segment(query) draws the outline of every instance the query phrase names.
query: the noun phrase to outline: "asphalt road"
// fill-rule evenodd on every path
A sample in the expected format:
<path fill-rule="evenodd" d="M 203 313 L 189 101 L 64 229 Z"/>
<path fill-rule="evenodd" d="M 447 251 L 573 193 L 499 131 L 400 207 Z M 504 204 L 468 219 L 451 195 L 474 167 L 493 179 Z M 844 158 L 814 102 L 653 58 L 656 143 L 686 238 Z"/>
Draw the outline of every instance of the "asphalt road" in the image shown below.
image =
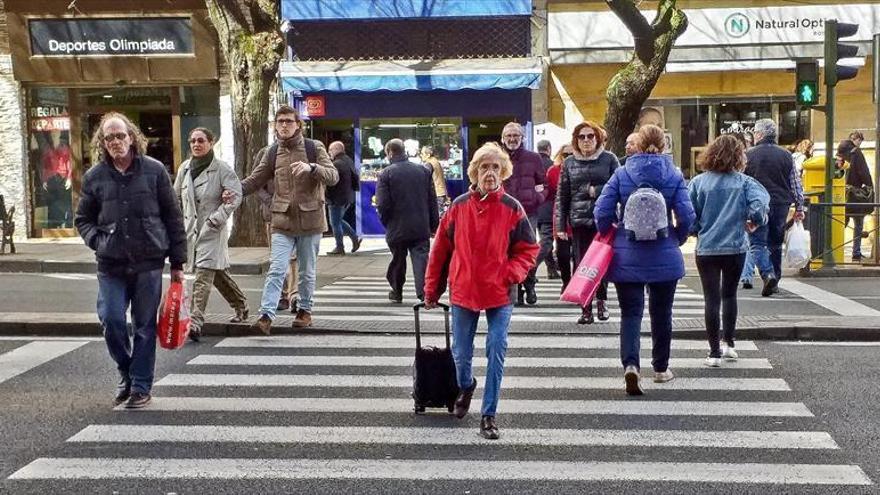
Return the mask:
<path fill-rule="evenodd" d="M 370 336 L 355 346 L 351 336 L 318 335 L 220 341 L 216 338 L 172 352 L 159 350 L 154 404 L 141 412 L 112 409 L 113 369 L 102 342 L 90 342 L 0 383 L 0 493 L 28 494 L 61 493 L 604 493 L 878 493 L 877 485 L 814 484 L 829 471 L 850 483 L 880 483 L 880 431 L 877 347 L 818 347 L 761 341 L 753 351 L 746 342 L 739 342 L 741 364 L 709 370 L 694 362 L 706 355 L 702 342 L 676 342 L 671 366 L 678 378 L 669 384 L 652 386 L 643 398 L 627 399 L 623 394 L 615 339 L 532 342 L 512 336 L 504 391 L 498 417 L 503 438 L 513 439 L 531 429 L 568 429 L 562 438 L 535 437 L 534 441 L 489 443 L 477 437 L 479 391 L 470 415 L 460 421 L 441 413 L 415 417 L 407 408 L 409 387 L 376 382 L 386 376 L 405 384 L 409 367 L 369 361 L 411 357 L 408 344 L 395 337 Z M 218 439 L 203 439 L 198 431 L 174 430 L 151 441 L 137 442 L 138 434 L 103 433 L 88 428 L 150 427 L 211 427 L 200 434 L 222 435 Z M 824 445 L 808 449 L 804 443 L 760 437 L 771 432 L 801 432 Z M 448 428 L 407 439 L 399 429 L 379 440 L 382 428 Z M 321 405 L 339 398 L 343 407 L 369 400 L 373 409 L 346 413 Z M 33 342 L 26 340 L 0 340 L 0 360 Z M 702 481 L 643 481 L 656 468 L 663 477 L 691 477 Z M 606 444 L 594 445 L 597 432 L 579 437 L 585 428 L 615 433 Z M 585 409 L 559 415 L 559 401 L 582 401 Z M 71 479 L 107 471 L 114 461 L 125 469 L 105 473 L 111 480 Z M 460 441 L 431 445 L 419 439 L 455 434 Z M 745 435 L 736 431 L 757 431 L 761 445 L 742 445 Z M 798 414 L 777 417 L 767 411 L 782 403 Z M 631 430 L 649 430 L 656 434 L 651 441 L 630 438 Z M 565 388 L 564 380 L 576 378 L 590 382 L 589 388 Z M 274 426 L 295 428 L 297 433 L 249 429 Z M 242 439 L 221 437 L 235 428 L 246 428 Z M 213 399 L 220 401 L 202 411 L 191 404 Z M 84 471 L 64 463 L 71 458 L 83 459 Z M 309 381 L 340 374 L 320 388 Z M 718 402 L 713 415 L 699 411 L 708 402 Z M 251 383 L 219 384 L 246 376 Z M 173 397 L 190 397 L 190 405 L 175 403 Z M 277 359 L 293 360 L 286 365 L 265 365 Z M 92 433 L 93 437 L 71 442 L 73 436 Z M 173 479 L 156 479 L 164 468 Z M 272 473 L 243 480 L 259 470 Z M 593 475 L 599 480 L 565 481 Z M 764 475 L 775 483 L 754 483 Z M 283 400 L 268 408 L 264 399 Z M 621 385 L 604 386 L 603 377 Z M 647 403 L 645 414 L 633 413 Z M 350 357 L 356 364 L 337 364 Z"/>

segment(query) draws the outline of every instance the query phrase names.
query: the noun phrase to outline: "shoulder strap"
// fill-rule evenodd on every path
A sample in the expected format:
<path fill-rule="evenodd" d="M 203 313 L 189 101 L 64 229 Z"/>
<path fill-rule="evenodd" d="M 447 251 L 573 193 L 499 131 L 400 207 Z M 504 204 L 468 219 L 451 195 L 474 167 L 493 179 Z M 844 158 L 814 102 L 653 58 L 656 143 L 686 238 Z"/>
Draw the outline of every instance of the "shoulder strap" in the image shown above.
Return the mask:
<path fill-rule="evenodd" d="M 304 144 L 308 163 L 317 163 L 317 151 L 315 142 L 312 140 L 304 137 Z"/>
<path fill-rule="evenodd" d="M 279 146 L 277 142 L 270 146 L 266 153 L 267 153 L 267 162 L 274 174 L 278 150 Z"/>

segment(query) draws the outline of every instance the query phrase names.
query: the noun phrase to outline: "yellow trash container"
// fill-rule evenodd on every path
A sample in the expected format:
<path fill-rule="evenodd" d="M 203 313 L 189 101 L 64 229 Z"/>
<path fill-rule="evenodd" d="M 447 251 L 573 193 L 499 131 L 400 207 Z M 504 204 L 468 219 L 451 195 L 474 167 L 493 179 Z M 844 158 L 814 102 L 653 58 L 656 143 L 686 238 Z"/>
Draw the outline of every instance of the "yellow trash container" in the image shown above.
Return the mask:
<path fill-rule="evenodd" d="M 803 163 L 804 173 L 802 182 L 805 194 L 809 193 L 824 192 L 825 182 L 825 155 L 814 155 Z M 844 245 L 845 220 L 845 206 L 836 206 L 831 208 L 832 218 L 831 229 L 832 247 Z M 832 203 L 846 203 L 845 180 L 843 174 L 834 174 L 841 176 L 833 179 L 832 184 Z M 844 252 L 842 246 L 832 252 L 835 263 L 842 263 L 844 259 Z M 828 207 L 813 208 L 810 215 L 827 215 Z M 816 269 L 822 267 L 821 256 L 811 262 L 811 268 Z M 824 245 L 820 243 L 818 252 L 814 249 L 813 256 L 820 254 L 824 249 Z M 822 203 L 829 203 L 826 198 Z M 812 238 L 817 239 L 814 233 Z"/>

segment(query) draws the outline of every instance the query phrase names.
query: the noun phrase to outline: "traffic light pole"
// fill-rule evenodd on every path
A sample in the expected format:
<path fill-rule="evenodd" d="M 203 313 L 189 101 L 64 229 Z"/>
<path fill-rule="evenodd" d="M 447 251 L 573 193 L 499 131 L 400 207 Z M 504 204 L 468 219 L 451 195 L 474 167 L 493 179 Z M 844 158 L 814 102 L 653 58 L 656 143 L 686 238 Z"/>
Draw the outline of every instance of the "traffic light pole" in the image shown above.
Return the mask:
<path fill-rule="evenodd" d="M 826 134 L 825 172 L 824 203 L 829 204 L 834 203 L 833 196 L 833 182 L 835 162 L 834 157 L 834 109 L 835 87 L 832 85 L 826 85 L 825 124 L 826 122 L 825 136 Z M 823 268 L 829 268 L 835 266 L 834 258 L 832 236 L 832 209 L 830 206 L 827 210 L 822 212 L 824 229 L 823 264 Z M 825 70 L 828 70 L 827 65 Z"/>

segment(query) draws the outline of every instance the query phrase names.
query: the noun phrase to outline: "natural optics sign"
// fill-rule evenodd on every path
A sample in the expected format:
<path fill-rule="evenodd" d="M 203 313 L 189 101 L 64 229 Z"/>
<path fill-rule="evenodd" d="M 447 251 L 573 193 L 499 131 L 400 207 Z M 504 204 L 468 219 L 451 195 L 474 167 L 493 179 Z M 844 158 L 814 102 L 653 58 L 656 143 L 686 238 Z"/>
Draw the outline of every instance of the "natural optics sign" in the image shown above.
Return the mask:
<path fill-rule="evenodd" d="M 28 23 L 31 43 L 31 53 L 35 56 L 88 56 L 163 55 L 193 54 L 193 38 L 190 17 L 148 17 L 141 18 L 42 19 L 30 19 Z"/>

